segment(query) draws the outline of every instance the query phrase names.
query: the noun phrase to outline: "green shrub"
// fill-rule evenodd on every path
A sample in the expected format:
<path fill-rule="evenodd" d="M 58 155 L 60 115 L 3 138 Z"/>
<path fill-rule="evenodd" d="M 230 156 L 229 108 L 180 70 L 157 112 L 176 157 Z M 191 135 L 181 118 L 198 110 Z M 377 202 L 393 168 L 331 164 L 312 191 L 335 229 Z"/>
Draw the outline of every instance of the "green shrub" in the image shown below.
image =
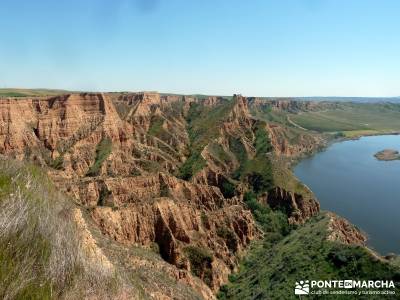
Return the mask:
<path fill-rule="evenodd" d="M 107 270 L 103 270 L 101 266 L 91 264 L 86 252 L 82 247 L 79 233 L 72 218 L 71 211 L 73 207 L 70 201 L 66 198 L 55 188 L 47 177 L 37 167 L 10 160 L 0 159 L 0 289 L 0 299 L 23 299 L 86 298 L 82 296 L 89 291 L 92 295 L 96 295 L 100 290 L 111 297 L 111 290 L 105 291 L 115 284 L 115 275 Z"/>
<path fill-rule="evenodd" d="M 112 143 L 111 139 L 107 138 L 103 138 L 97 146 L 96 149 L 96 155 L 94 164 L 90 167 L 86 175 L 89 176 L 98 176 L 101 167 L 103 163 L 107 158 L 110 154 L 112 150 Z"/>
<path fill-rule="evenodd" d="M 195 174 L 203 168 L 206 164 L 206 162 L 200 154 L 201 153 L 196 153 L 189 156 L 189 157 L 181 166 L 179 169 L 178 177 L 184 180 L 188 180 Z"/>
<path fill-rule="evenodd" d="M 247 180 L 252 188 L 257 194 L 267 191 L 273 187 L 272 176 L 268 173 L 263 173 L 255 171 L 254 171 L 247 173 Z"/>
<path fill-rule="evenodd" d="M 203 106 L 196 103 L 192 103 L 187 116 L 186 119 L 188 123 L 188 128 L 190 143 L 190 152 L 189 156 L 179 169 L 177 176 L 182 179 L 188 180 L 199 171 L 206 166 L 206 161 L 202 158 L 201 153 L 205 146 L 219 134 L 219 127 L 225 119 L 235 102 L 224 99 L 222 99 L 218 105 L 212 108 Z"/>
<path fill-rule="evenodd" d="M 346 245 L 327 240 L 329 221 L 329 216 L 321 214 L 294 230 L 284 237 L 266 232 L 263 243 L 256 244 L 250 251 L 246 258 L 242 263 L 237 274 L 231 278 L 230 283 L 220 290 L 219 299 L 292 299 L 289 295 L 293 295 L 294 283 L 300 279 L 314 279 L 325 280 L 350 278 L 354 280 L 393 280 L 397 282 L 400 278 L 400 267 L 376 258 L 370 251 L 363 247 Z M 323 299 L 343 299 L 335 295 L 326 295 Z M 367 299 L 381 299 L 381 295 L 370 295 Z M 311 299 L 320 299 L 318 295 L 311 295 L 306 296 Z M 400 290 L 396 286 L 396 295 Z"/>
<path fill-rule="evenodd" d="M 102 186 L 99 193 L 99 197 L 97 205 L 100 206 L 105 206 L 107 203 L 107 198 L 111 195 L 111 191 L 108 190 L 106 186 Z"/>
<path fill-rule="evenodd" d="M 163 126 L 162 128 L 164 121 L 161 117 L 156 117 L 152 118 L 149 130 L 148 129 L 148 134 L 154 136 L 158 136 L 163 130 Z"/>
<path fill-rule="evenodd" d="M 62 170 L 63 168 L 64 159 L 63 155 L 61 155 L 59 156 L 53 160 L 51 160 L 49 166 L 57 170 Z"/>
<path fill-rule="evenodd" d="M 201 219 L 202 225 L 206 227 L 207 228 L 209 228 L 210 224 L 209 225 L 209 220 L 207 215 L 203 210 L 201 213 Z"/>
<path fill-rule="evenodd" d="M 200 247 L 194 246 L 190 246 L 183 248 L 190 263 L 192 273 L 200 278 L 209 285 L 211 285 L 212 278 L 211 267 L 212 262 L 213 258 L 210 252 L 206 249 Z"/>
<path fill-rule="evenodd" d="M 220 186 L 220 189 L 225 198 L 231 198 L 235 196 L 235 185 L 231 182 L 228 180 L 224 178 L 223 180 L 222 178 L 222 182 Z"/>
<path fill-rule="evenodd" d="M 245 147 L 239 139 L 230 138 L 229 143 L 231 151 L 234 153 L 240 164 L 239 168 L 231 175 L 234 179 L 247 181 L 251 189 L 258 194 L 268 191 L 274 186 L 273 182 L 272 169 L 271 163 L 266 154 L 272 150 L 268 135 L 265 129 L 265 123 L 260 121 L 257 122 L 255 128 L 255 139 L 254 146 L 256 150 L 256 156 L 252 159 L 248 158 Z"/>
<path fill-rule="evenodd" d="M 217 229 L 217 235 L 223 239 L 224 239 L 225 242 L 229 250 L 234 253 L 238 250 L 238 242 L 237 238 L 235 234 L 232 230 L 225 226 L 222 226 Z"/>
<path fill-rule="evenodd" d="M 254 192 L 251 191 L 244 194 L 244 201 L 247 206 L 251 211 L 256 221 L 261 225 L 263 229 L 267 234 L 273 233 L 275 238 L 277 237 L 276 234 L 283 237 L 289 233 L 291 229 L 287 219 L 287 215 L 282 212 L 278 210 L 272 210 L 269 206 L 259 203 Z"/>
<path fill-rule="evenodd" d="M 11 177 L 5 174 L 0 174 L 0 197 L 7 195 L 10 192 L 12 179 L 11 178 Z"/>
<path fill-rule="evenodd" d="M 255 131 L 255 138 L 256 136 L 255 146 L 257 154 L 260 155 L 265 154 L 271 151 L 272 151 L 272 146 L 270 142 L 268 134 L 265 128 L 266 124 L 264 123 L 266 122 L 258 121 Z"/>

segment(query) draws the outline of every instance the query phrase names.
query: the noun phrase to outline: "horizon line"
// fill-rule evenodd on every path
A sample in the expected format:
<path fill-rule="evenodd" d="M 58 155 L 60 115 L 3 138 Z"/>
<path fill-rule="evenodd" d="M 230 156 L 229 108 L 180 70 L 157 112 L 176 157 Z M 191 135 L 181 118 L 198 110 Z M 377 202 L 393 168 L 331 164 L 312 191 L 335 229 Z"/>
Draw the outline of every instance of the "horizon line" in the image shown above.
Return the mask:
<path fill-rule="evenodd" d="M 37 91 L 41 90 L 50 91 L 58 91 L 76 93 L 139 93 L 153 93 L 164 94 L 189 96 L 198 95 L 207 96 L 226 97 L 230 97 L 234 95 L 241 95 L 251 98 L 251 97 L 256 98 L 400 98 L 400 96 L 347 96 L 329 95 L 325 96 L 319 95 L 295 96 L 291 95 L 291 96 L 284 95 L 284 96 L 245 96 L 245 94 L 240 93 L 222 94 L 205 93 L 197 92 L 190 93 L 174 92 L 169 92 L 153 90 L 79 90 L 60 88 L 46 88 L 42 87 L 36 88 L 14 87 L 1 87 L 0 91 L 5 90 Z"/>

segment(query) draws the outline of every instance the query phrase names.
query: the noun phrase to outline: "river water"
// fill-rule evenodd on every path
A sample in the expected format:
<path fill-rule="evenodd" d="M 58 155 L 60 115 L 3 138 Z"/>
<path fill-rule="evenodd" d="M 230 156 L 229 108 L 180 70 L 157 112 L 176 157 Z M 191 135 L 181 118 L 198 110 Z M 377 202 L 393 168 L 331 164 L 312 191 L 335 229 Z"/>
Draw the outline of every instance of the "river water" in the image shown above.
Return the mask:
<path fill-rule="evenodd" d="M 387 135 L 381 136 L 364 137 L 358 140 L 345 141 L 333 144 L 324 151 L 303 160 L 294 167 L 294 174 L 313 191 L 321 205 L 321 209 L 332 211 L 345 218 L 368 234 L 368 245 L 382 254 L 386 254 L 390 252 L 400 254 L 400 160 L 392 161 L 379 161 L 373 156 L 377 152 L 384 149 L 393 149 L 400 150 L 400 135 Z"/>

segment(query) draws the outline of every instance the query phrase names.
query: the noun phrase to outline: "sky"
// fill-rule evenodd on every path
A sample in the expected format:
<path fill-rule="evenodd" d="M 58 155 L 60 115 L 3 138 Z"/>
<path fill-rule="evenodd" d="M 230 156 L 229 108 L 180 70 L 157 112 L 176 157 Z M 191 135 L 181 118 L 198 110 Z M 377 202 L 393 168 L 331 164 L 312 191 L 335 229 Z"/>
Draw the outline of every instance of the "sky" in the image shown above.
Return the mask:
<path fill-rule="evenodd" d="M 173 93 L 227 95 L 238 93 L 249 96 L 400 96 L 400 1 L 394 0 L 151 0 L 0 0 L 0 87 L 41 88 L 53 88 L 90 91 L 142 91 L 147 90 Z"/>

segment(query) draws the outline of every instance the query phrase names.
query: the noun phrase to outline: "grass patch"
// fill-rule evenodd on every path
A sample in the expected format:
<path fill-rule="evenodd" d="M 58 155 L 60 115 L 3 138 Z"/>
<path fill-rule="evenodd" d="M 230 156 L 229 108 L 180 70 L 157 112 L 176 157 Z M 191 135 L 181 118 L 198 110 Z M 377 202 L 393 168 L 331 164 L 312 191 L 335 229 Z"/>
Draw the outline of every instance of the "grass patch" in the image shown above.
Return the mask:
<path fill-rule="evenodd" d="M 222 288 L 218 296 L 219 299 L 290 299 L 296 282 L 301 279 L 313 279 L 324 280 L 349 278 L 356 280 L 400 280 L 400 269 L 392 264 L 376 259 L 367 249 L 357 246 L 348 246 L 326 240 L 328 221 L 328 217 L 321 214 L 276 242 L 271 246 L 271 242 L 260 243 L 251 249 L 249 256 L 244 260 L 240 267 L 240 271 L 231 278 L 231 282 Z M 341 299 L 334 295 L 326 295 L 323 299 Z M 317 295 L 307 295 L 308 299 L 319 299 Z M 380 295 L 372 296 L 367 299 L 381 299 Z M 400 289 L 396 288 L 396 295 Z"/>
<path fill-rule="evenodd" d="M 59 155 L 58 157 L 50 161 L 49 166 L 57 170 L 62 170 L 63 168 L 64 159 L 63 155 Z"/>
<path fill-rule="evenodd" d="M 230 151 L 234 154 L 240 165 L 241 167 L 246 162 L 248 158 L 246 150 L 241 140 L 237 138 L 231 137 L 229 137 L 229 145 Z M 241 173 L 240 168 L 235 172 L 237 173 L 235 177 L 237 178 L 240 174 Z"/>
<path fill-rule="evenodd" d="M 290 117 L 292 121 L 304 128 L 320 132 L 334 132 L 338 131 L 351 132 L 376 131 L 381 132 L 400 131 L 400 105 L 396 104 L 382 103 L 364 104 L 345 103 L 341 104 L 338 104 L 338 108 L 332 109 L 328 109 L 324 111 L 314 112 L 303 112 L 299 114 L 291 114 Z"/>
<path fill-rule="evenodd" d="M 154 136 L 159 136 L 163 131 L 163 127 L 164 120 L 160 117 L 157 116 L 152 118 L 149 130 L 148 129 L 148 134 Z"/>
<path fill-rule="evenodd" d="M 8 88 L 2 88 L 4 89 L 0 89 L 0 97 L 26 97 L 47 96 L 53 96 L 68 93 L 68 91 L 62 90 L 41 89 L 28 89 Z"/>
<path fill-rule="evenodd" d="M 384 131 L 382 132 L 375 130 L 353 130 L 351 131 L 343 131 L 342 134 L 343 136 L 348 138 L 352 138 L 369 135 L 374 135 L 382 133 L 384 133 Z"/>
<path fill-rule="evenodd" d="M 235 154 L 240 164 L 239 168 L 234 172 L 233 177 L 238 180 L 243 180 L 247 181 L 251 189 L 258 194 L 267 191 L 273 187 L 272 164 L 266 154 L 272 150 L 268 135 L 265 128 L 265 123 L 259 120 L 255 126 L 255 139 L 254 146 L 256 149 L 256 154 L 254 158 L 250 159 L 247 154 L 244 146 L 240 140 L 232 138 L 230 142 L 231 151 Z"/>
<path fill-rule="evenodd" d="M 281 211 L 277 210 L 272 210 L 269 206 L 261 204 L 257 200 L 256 194 L 251 191 L 244 194 L 244 201 L 247 206 L 251 211 L 255 219 L 261 226 L 263 230 L 267 235 L 272 234 L 275 240 L 277 236 L 282 237 L 288 234 L 293 227 L 289 225 L 287 217 L 288 216 Z"/>
<path fill-rule="evenodd" d="M 206 163 L 204 159 L 201 156 L 201 152 L 210 141 L 218 136 L 219 132 L 219 127 L 225 119 L 235 103 L 225 99 L 221 99 L 220 103 L 212 107 L 206 107 L 197 103 L 193 103 L 190 108 L 187 116 L 188 128 L 190 143 L 189 147 L 190 151 L 188 159 L 183 163 L 178 172 L 177 175 L 180 179 L 188 180 L 200 170 L 205 167 Z"/>
<path fill-rule="evenodd" d="M 231 161 L 231 157 L 227 154 L 221 145 L 216 143 L 213 143 L 208 146 L 209 151 L 220 161 L 225 164 L 230 162 Z"/>
<path fill-rule="evenodd" d="M 5 174 L 0 174 L 0 197 L 4 196 L 10 193 L 11 187 L 11 181 L 12 183 L 11 177 Z"/>
<path fill-rule="evenodd" d="M 101 167 L 103 163 L 107 158 L 110 154 L 112 150 L 112 143 L 111 139 L 107 138 L 103 138 L 97 146 L 96 149 L 96 156 L 94 164 L 90 167 L 86 175 L 87 176 L 98 176 Z"/>
<path fill-rule="evenodd" d="M 52 184 L 50 180 L 38 167 L 9 160 L 0 160 L 0 183 L 2 191 L 0 198 L 0 299 L 83 299 L 89 297 L 105 299 L 112 298 L 120 283 L 119 278 L 111 271 L 93 263 L 87 252 L 82 246 L 80 232 L 73 220 L 71 212 L 74 207 Z"/>
<path fill-rule="evenodd" d="M 80 239 L 80 234 L 76 227 L 71 215 L 72 205 L 52 184 L 45 174 L 38 168 L 32 165 L 27 165 L 7 159 L 0 161 L 0 183 L 1 187 L 0 202 L 0 299 L 7 299 L 80 299 L 85 298 L 89 294 L 96 297 L 99 293 L 112 297 L 112 288 L 118 284 L 116 277 L 109 270 L 105 270 L 99 265 L 93 265 L 82 246 Z"/>
<path fill-rule="evenodd" d="M 188 157 L 184 163 L 180 166 L 179 170 L 178 177 L 184 180 L 189 180 L 190 178 L 204 167 L 206 166 L 206 162 L 203 158 L 200 153 L 196 152 L 195 152 Z"/>
<path fill-rule="evenodd" d="M 265 128 L 266 125 L 265 122 L 259 121 L 256 126 L 255 131 L 255 135 L 256 139 L 255 144 L 256 152 L 258 156 L 264 155 L 269 152 L 272 151 L 272 146 L 270 142 L 269 137 Z"/>
<path fill-rule="evenodd" d="M 238 249 L 238 241 L 235 234 L 234 233 L 231 229 L 225 226 L 222 226 L 218 228 L 216 234 L 224 240 L 229 250 L 233 253 L 235 253 Z"/>
<path fill-rule="evenodd" d="M 228 179 L 224 178 L 219 181 L 221 181 L 219 187 L 222 193 L 225 198 L 231 198 L 235 196 L 235 193 L 236 189 L 234 183 L 233 183 Z"/>
<path fill-rule="evenodd" d="M 213 259 L 212 255 L 207 249 L 195 246 L 189 246 L 183 249 L 190 263 L 192 273 L 200 278 L 207 284 L 210 286 L 212 281 L 212 277 L 211 266 Z"/>

